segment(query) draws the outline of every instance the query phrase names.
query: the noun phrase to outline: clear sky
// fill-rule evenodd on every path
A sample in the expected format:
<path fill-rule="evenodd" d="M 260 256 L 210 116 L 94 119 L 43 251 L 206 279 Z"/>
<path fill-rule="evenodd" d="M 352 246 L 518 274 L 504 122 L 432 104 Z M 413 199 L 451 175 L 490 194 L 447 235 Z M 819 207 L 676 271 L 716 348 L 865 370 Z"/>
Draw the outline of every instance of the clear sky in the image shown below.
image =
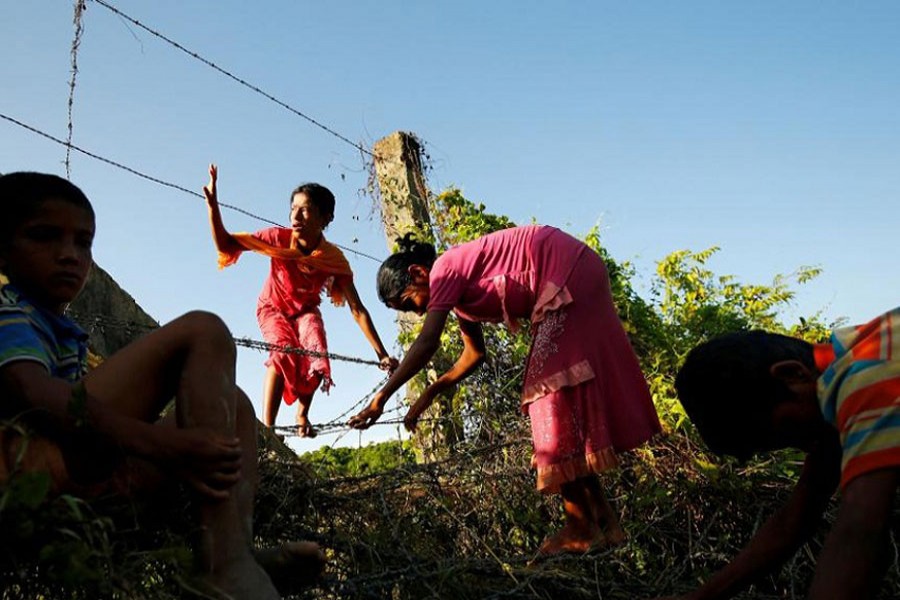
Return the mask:
<path fill-rule="evenodd" d="M 893 2 L 537 2 L 533 1 L 375 2 L 110 0 L 116 7 L 366 147 L 395 130 L 413 131 L 425 141 L 433 161 L 432 190 L 458 184 L 467 196 L 522 223 L 536 220 L 582 234 L 598 221 L 614 258 L 633 260 L 644 277 L 671 250 L 723 247 L 711 267 L 746 282 L 765 283 L 804 264 L 823 266 L 825 275 L 803 289 L 792 312 L 861 321 L 899 303 L 900 287 L 893 256 L 900 212 L 900 4 Z M 382 258 L 388 254 L 370 199 L 359 194 L 368 176 L 358 150 L 130 25 L 100 5 L 88 1 L 73 115 L 75 145 L 199 192 L 210 160 L 220 165 L 220 200 L 286 223 L 290 190 L 302 181 L 319 181 L 338 195 L 337 218 L 326 233 L 331 240 Z M 95 258 L 153 317 L 165 321 L 196 307 L 222 314 L 235 335 L 260 339 L 255 318 L 255 300 L 267 271 L 267 259 L 249 254 L 229 270 L 217 272 L 203 202 L 74 153 L 71 178 L 87 192 L 99 214 Z M 58 0 L 6 1 L 0 21 L 0 112 L 62 138 L 66 136 L 73 2 Z M 0 171 L 40 170 L 64 175 L 65 149 L 0 119 Z M 347 409 L 382 379 L 376 368 L 335 363 L 335 390 L 314 400 L 311 419 L 324 423 Z M 374 355 L 345 308 L 324 308 L 332 352 L 369 358 Z M 379 306 L 373 286 L 376 262 L 349 255 L 360 291 L 384 339 L 394 339 L 394 314 Z M 237 377 L 259 407 L 263 354 L 241 349 Z M 395 428 L 383 427 L 343 438 L 339 443 L 363 443 L 398 435 Z M 251 218 L 225 211 L 226 226 L 237 231 L 263 227 Z M 296 444 L 301 451 L 335 441 L 332 435 Z M 283 406 L 279 423 L 290 424 L 293 412 Z"/>

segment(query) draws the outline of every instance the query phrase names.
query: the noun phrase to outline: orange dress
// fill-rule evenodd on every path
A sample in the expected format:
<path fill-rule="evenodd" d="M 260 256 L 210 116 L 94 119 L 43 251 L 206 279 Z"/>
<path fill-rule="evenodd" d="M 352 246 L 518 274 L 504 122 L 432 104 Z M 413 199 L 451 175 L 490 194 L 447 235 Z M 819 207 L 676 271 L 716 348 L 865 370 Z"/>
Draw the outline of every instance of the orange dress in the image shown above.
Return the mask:
<path fill-rule="evenodd" d="M 339 249 L 322 238 L 320 243 L 309 255 L 291 247 L 292 229 L 280 227 L 272 227 L 249 234 L 233 235 L 244 249 L 270 256 L 270 273 L 265 281 L 257 302 L 257 318 L 264 340 L 274 346 L 296 348 L 313 352 L 318 355 L 272 350 L 265 362 L 266 366 L 273 365 L 285 379 L 284 400 L 289 406 L 300 396 L 312 394 L 320 385 L 325 392 L 333 385 L 330 363 L 327 357 L 327 340 L 324 325 L 319 307 L 322 293 L 327 293 L 335 304 L 343 304 L 343 287 L 346 281 L 352 281 L 352 272 L 346 259 Z M 219 261 L 220 269 L 235 263 L 242 251 L 232 253 L 220 253 Z"/>

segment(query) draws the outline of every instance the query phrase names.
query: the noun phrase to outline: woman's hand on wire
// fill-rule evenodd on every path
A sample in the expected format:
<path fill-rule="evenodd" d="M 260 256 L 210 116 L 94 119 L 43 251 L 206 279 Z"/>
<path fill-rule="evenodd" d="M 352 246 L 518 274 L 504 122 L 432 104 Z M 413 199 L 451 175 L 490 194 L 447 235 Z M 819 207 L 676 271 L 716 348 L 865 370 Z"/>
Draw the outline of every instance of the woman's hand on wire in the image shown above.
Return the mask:
<path fill-rule="evenodd" d="M 422 414 L 433 402 L 433 396 L 425 392 L 418 399 L 410 408 L 403 420 L 405 429 L 410 432 L 415 432 L 420 418 Z"/>
<path fill-rule="evenodd" d="M 203 189 L 204 195 L 209 206 L 218 205 L 217 194 L 217 166 L 214 164 L 209 164 L 209 173 L 210 179 L 208 184 Z"/>
<path fill-rule="evenodd" d="M 369 406 L 361 411 L 349 420 L 348 424 L 351 428 L 358 429 L 367 429 L 379 419 L 383 412 L 383 404 L 377 397 L 372 400 Z"/>
<path fill-rule="evenodd" d="M 388 375 L 392 375 L 399 365 L 399 360 L 391 356 L 386 356 L 380 360 L 379 369 L 386 371 Z"/>

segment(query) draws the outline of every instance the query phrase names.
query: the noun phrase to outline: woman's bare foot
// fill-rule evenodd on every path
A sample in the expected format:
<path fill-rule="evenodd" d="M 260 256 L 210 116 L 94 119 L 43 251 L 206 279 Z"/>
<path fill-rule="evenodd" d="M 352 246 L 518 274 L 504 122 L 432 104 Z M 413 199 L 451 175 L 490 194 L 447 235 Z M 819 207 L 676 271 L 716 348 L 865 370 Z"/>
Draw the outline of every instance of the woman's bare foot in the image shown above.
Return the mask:
<path fill-rule="evenodd" d="M 545 539 L 538 551 L 538 556 L 545 557 L 563 553 L 576 554 L 582 554 L 604 548 L 611 544 L 606 535 L 600 530 L 579 528 L 567 523 L 561 530 Z"/>
<path fill-rule="evenodd" d="M 607 547 L 614 547 L 623 544 L 627 539 L 627 535 L 618 522 L 606 527 L 603 533 L 606 541 Z"/>
<path fill-rule="evenodd" d="M 254 554 L 257 562 L 271 578 L 278 590 L 284 593 L 299 586 L 308 586 L 316 582 L 323 572 L 326 561 L 325 554 L 316 542 L 285 542 L 278 546 L 257 550 Z"/>

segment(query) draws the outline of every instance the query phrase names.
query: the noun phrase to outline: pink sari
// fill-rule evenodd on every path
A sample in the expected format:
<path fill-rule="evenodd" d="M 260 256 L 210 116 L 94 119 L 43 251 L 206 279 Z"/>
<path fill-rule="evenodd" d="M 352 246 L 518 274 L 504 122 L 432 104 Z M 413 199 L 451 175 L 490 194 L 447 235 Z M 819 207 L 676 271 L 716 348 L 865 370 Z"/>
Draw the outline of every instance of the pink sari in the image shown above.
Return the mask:
<path fill-rule="evenodd" d="M 523 384 L 522 409 L 530 417 L 534 444 L 533 464 L 538 471 L 537 488 L 548 493 L 558 491 L 561 484 L 616 466 L 618 453 L 636 448 L 661 430 L 650 394 L 633 351 L 613 305 L 606 268 L 599 256 L 578 240 L 552 227 L 528 226 L 501 231 L 448 251 L 437 260 L 430 275 L 431 297 L 428 309 L 452 308 L 460 318 L 476 321 L 503 321 L 515 329 L 518 319 L 531 319 L 532 344 Z"/>

